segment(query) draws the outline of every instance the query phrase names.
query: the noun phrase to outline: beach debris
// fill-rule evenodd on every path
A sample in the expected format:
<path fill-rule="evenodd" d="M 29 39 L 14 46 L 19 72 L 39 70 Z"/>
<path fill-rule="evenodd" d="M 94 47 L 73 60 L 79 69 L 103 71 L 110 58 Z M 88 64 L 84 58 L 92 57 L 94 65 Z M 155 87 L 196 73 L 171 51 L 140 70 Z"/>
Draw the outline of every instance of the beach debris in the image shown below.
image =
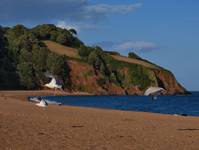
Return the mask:
<path fill-rule="evenodd" d="M 36 105 L 40 107 L 47 107 L 48 105 L 48 103 L 44 100 L 42 99 L 39 104 L 38 102 Z"/>
<path fill-rule="evenodd" d="M 147 96 L 156 96 L 162 94 L 164 92 L 166 92 L 166 90 L 160 87 L 150 87 L 145 91 L 144 95 Z"/>

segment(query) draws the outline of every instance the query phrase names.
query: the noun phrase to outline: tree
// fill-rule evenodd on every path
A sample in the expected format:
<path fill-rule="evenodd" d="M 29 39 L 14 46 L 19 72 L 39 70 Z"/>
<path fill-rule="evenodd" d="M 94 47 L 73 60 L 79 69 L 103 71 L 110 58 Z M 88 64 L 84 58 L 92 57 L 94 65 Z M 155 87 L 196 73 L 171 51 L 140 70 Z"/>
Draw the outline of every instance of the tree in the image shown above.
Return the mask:
<path fill-rule="evenodd" d="M 52 32 L 57 31 L 57 27 L 55 25 L 51 24 L 42 24 L 44 25 L 39 25 L 34 28 L 33 27 L 33 32 L 37 35 L 39 39 L 44 40 L 49 40 L 51 37 Z"/>
<path fill-rule="evenodd" d="M 88 63 L 94 67 L 96 66 L 97 56 L 97 55 L 96 51 L 92 51 L 89 56 L 88 59 Z"/>
<path fill-rule="evenodd" d="M 31 51 L 32 50 L 34 45 L 39 45 L 39 41 L 34 34 L 30 33 L 27 33 L 23 35 L 18 38 L 18 44 L 17 42 L 19 49 L 23 49 L 21 48 Z"/>
<path fill-rule="evenodd" d="M 74 29 L 69 29 L 69 32 L 74 35 L 77 35 L 77 31 Z"/>
<path fill-rule="evenodd" d="M 20 36 L 26 33 L 28 30 L 25 26 L 21 25 L 17 25 L 13 27 L 11 31 L 12 33 L 13 31 L 13 35 L 15 38 Z"/>
<path fill-rule="evenodd" d="M 67 81 L 69 80 L 69 75 L 70 69 L 67 64 L 66 59 L 66 57 L 65 56 L 61 56 L 54 53 L 50 53 L 47 58 L 47 63 L 48 71 L 51 71 L 49 72 L 56 76 L 63 81 L 64 85 L 68 86 L 67 85 Z"/>
<path fill-rule="evenodd" d="M 87 59 L 90 54 L 92 50 L 93 49 L 84 45 L 81 45 L 79 49 L 78 50 L 79 55 L 83 58 L 86 58 Z"/>
<path fill-rule="evenodd" d="M 19 63 L 28 62 L 32 62 L 32 52 L 27 50 L 28 49 L 21 49 L 20 52 L 19 59 Z"/>
<path fill-rule="evenodd" d="M 47 68 L 46 66 L 47 64 L 47 59 L 49 51 L 44 47 L 38 47 L 40 48 L 36 48 L 32 50 L 32 60 L 34 67 L 34 68 L 38 73 L 38 71 L 41 72 L 45 72 Z"/>
<path fill-rule="evenodd" d="M 34 79 L 35 75 L 34 77 L 34 71 L 32 63 L 28 62 L 24 62 L 24 63 L 19 64 L 17 67 L 19 74 L 20 78 L 20 82 L 23 87 L 28 89 L 32 89 L 36 87 L 36 83 Z"/>
<path fill-rule="evenodd" d="M 18 77 L 15 71 L 15 67 L 14 67 L 12 62 L 10 58 L 9 57 L 7 47 L 8 43 L 6 38 L 4 34 L 5 34 L 4 28 L 0 27 L 0 89 L 17 88 L 19 84 L 18 83 Z"/>
<path fill-rule="evenodd" d="M 128 77 L 129 75 L 129 83 L 130 83 L 135 86 L 137 86 L 141 89 L 143 90 L 149 86 L 150 86 L 151 82 L 150 78 L 149 77 L 149 71 L 148 69 L 143 67 L 144 66 L 136 65 L 131 65 L 129 68 Z"/>
<path fill-rule="evenodd" d="M 63 34 L 58 34 L 56 39 L 56 43 L 57 42 L 63 45 L 68 45 L 69 47 L 70 43 L 69 45 L 70 41 L 67 39 L 67 35 Z"/>
<path fill-rule="evenodd" d="M 3 57 L 3 54 L 5 50 L 5 37 L 4 36 L 2 27 L 0 25 L 0 57 Z"/>
<path fill-rule="evenodd" d="M 69 86 L 69 75 L 70 69 L 68 65 L 67 66 L 67 61 L 66 57 L 51 53 L 43 43 L 42 40 L 52 40 L 59 43 L 68 46 L 75 47 L 79 47 L 84 44 L 75 36 L 76 32 L 75 30 L 70 30 L 62 29 L 50 24 L 43 24 L 45 25 L 40 25 L 32 29 L 28 29 L 22 25 L 18 25 L 12 28 L 4 28 L 6 29 L 0 27 L 0 64 L 1 62 L 0 69 L 0 83 L 1 83 L 0 87 L 7 87 L 9 88 L 14 85 L 14 80 L 19 82 L 21 86 L 26 89 L 32 89 L 40 86 L 46 79 L 43 72 L 49 71 L 60 79 L 64 85 Z"/>
<path fill-rule="evenodd" d="M 141 59 L 141 57 L 140 57 L 136 54 L 134 52 L 130 52 L 128 55 L 129 58 L 137 59 Z"/>

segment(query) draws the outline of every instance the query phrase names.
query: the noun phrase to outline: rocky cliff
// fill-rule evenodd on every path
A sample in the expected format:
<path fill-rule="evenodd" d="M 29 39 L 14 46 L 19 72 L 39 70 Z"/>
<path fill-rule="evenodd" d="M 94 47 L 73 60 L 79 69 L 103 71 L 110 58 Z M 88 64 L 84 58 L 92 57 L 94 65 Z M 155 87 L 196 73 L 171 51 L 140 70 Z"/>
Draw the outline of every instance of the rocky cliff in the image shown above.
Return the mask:
<path fill-rule="evenodd" d="M 97 74 L 96 71 L 91 66 L 85 63 L 81 63 L 73 60 L 68 62 L 71 69 L 70 75 L 71 87 L 70 89 L 66 89 L 66 90 L 87 92 L 96 95 L 144 95 L 144 91 L 147 89 L 142 89 L 137 85 L 129 85 L 131 86 L 125 85 L 129 83 L 128 76 L 128 68 L 124 68 L 120 70 L 124 75 L 123 85 L 121 85 L 111 82 L 107 82 L 102 85 L 99 84 L 98 81 L 102 75 L 98 72 Z M 151 83 L 151 86 L 157 86 L 166 89 L 166 94 L 170 95 L 175 94 L 182 94 L 186 93 L 186 89 L 178 83 L 178 82 L 175 77 L 171 72 L 163 70 L 157 69 L 151 69 L 150 72 L 154 82 Z"/>
<path fill-rule="evenodd" d="M 173 74 L 172 73 L 167 71 L 167 72 L 163 70 L 154 70 L 155 75 L 158 83 L 158 86 L 163 88 L 167 90 L 167 94 L 182 94 L 186 93 L 186 89 L 180 85 Z"/>

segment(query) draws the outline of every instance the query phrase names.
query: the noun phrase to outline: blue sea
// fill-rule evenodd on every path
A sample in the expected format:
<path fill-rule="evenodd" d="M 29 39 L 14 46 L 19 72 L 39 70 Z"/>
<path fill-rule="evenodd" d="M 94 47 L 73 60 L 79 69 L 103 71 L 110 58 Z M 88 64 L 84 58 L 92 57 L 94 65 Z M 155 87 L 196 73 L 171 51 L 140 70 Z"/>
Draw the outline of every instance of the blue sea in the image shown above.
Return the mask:
<path fill-rule="evenodd" d="M 199 92 L 192 92 L 192 95 L 184 96 L 158 96 L 156 100 L 152 99 L 152 97 L 140 96 L 47 96 L 42 98 L 44 98 L 51 101 L 55 101 L 63 104 L 64 105 L 76 106 L 87 107 L 97 108 L 110 109 L 120 110 L 127 111 L 134 111 L 149 112 L 167 114 L 174 114 L 188 116 L 199 116 Z"/>

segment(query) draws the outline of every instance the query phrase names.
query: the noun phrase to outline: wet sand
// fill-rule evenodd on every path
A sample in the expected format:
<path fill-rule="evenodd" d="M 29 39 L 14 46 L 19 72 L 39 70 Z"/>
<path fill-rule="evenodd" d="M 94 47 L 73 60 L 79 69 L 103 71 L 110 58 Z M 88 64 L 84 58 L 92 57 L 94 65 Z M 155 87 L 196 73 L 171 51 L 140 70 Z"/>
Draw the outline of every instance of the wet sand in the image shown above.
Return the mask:
<path fill-rule="evenodd" d="M 53 92 L 45 91 L 31 92 L 21 91 L 14 91 L 10 92 L 0 92 L 0 149 L 3 150 L 60 150 L 137 150 L 199 150 L 199 118 L 195 117 L 189 117 L 165 115 L 159 114 L 136 112 L 130 112 L 110 110 L 75 107 L 61 106 L 55 106 L 51 105 L 47 108 L 38 108 L 36 105 L 25 100 L 27 96 L 38 95 L 51 95 Z"/>

